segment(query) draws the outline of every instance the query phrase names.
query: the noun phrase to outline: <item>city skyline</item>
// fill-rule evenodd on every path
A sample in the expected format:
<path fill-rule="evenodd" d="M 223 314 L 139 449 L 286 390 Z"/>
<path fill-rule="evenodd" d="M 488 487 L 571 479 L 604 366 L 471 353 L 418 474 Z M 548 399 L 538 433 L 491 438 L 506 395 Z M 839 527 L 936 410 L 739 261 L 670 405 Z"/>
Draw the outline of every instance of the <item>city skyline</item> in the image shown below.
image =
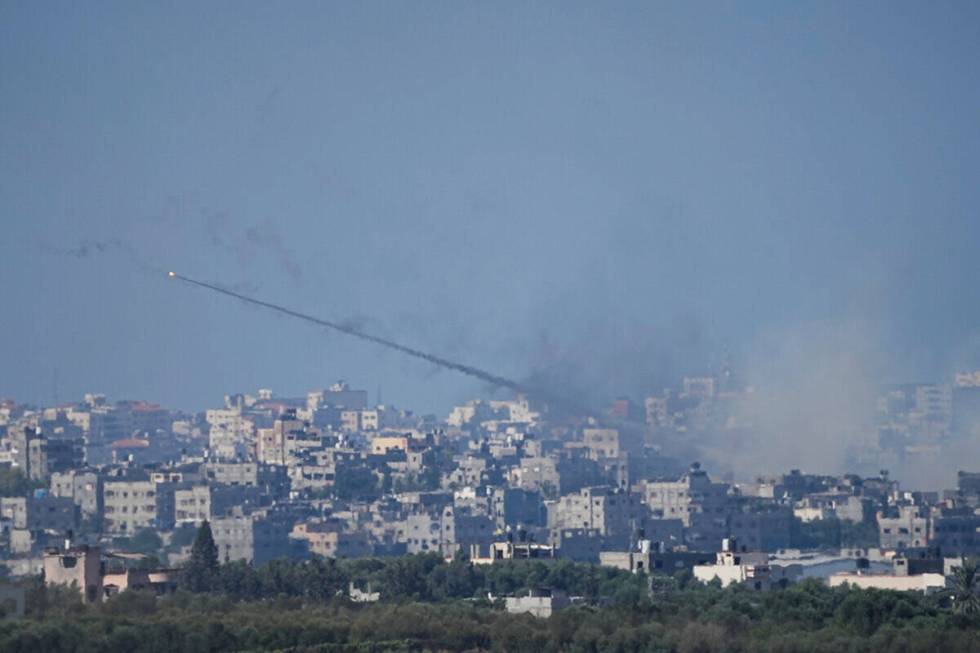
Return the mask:
<path fill-rule="evenodd" d="M 438 651 L 442 653 L 976 651 L 980 642 L 980 156 L 980 4 L 966 0 L 863 2 L 567 0 L 514 1 L 0 1 L 0 651 L 67 653 Z"/>

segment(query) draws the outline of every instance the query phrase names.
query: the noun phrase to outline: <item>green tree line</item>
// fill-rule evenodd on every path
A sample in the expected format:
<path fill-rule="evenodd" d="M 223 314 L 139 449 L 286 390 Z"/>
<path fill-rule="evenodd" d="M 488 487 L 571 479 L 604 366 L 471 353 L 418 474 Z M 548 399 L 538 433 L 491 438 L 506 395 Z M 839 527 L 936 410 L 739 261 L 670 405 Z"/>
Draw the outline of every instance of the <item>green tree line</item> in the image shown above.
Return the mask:
<path fill-rule="evenodd" d="M 975 616 L 951 610 L 949 597 L 830 587 L 811 580 L 775 592 L 757 593 L 738 587 L 724 589 L 685 582 L 647 602 L 625 604 L 601 600 L 559 611 L 547 620 L 508 613 L 482 600 L 383 600 L 375 604 L 355 605 L 342 596 L 311 595 L 239 600 L 223 592 L 181 592 L 163 598 L 141 593 L 123 593 L 100 605 L 84 606 L 73 589 L 37 586 L 30 593 L 28 619 L 0 623 L 0 650 L 12 653 L 43 651 L 80 653 L 149 652 L 298 651 L 323 652 L 356 651 L 497 651 L 504 652 L 685 653 L 900 652 L 963 652 L 980 650 L 980 633 Z M 455 563 L 430 566 L 430 575 Z"/>
<path fill-rule="evenodd" d="M 125 592 L 98 605 L 83 605 L 76 587 L 47 587 L 38 578 L 29 590 L 27 619 L 0 621 L 0 652 L 92 653 L 179 651 L 219 653 L 227 651 L 336 652 L 430 652 L 451 651 L 527 653 L 727 653 L 880 652 L 923 653 L 980 651 L 980 608 L 977 562 L 968 560 L 954 576 L 954 588 L 938 595 L 831 587 L 812 579 L 783 589 L 760 593 L 741 586 L 702 585 L 686 575 L 653 577 L 568 561 L 507 561 L 477 566 L 461 557 L 448 562 L 433 553 L 392 558 L 280 560 L 257 566 L 242 562 L 219 564 L 209 527 L 198 530 L 177 594 L 159 598 L 149 593 Z M 545 586 L 581 598 L 580 602 L 545 619 L 506 612 L 494 597 Z M 378 603 L 352 603 L 347 592 L 350 583 L 381 593 Z"/>

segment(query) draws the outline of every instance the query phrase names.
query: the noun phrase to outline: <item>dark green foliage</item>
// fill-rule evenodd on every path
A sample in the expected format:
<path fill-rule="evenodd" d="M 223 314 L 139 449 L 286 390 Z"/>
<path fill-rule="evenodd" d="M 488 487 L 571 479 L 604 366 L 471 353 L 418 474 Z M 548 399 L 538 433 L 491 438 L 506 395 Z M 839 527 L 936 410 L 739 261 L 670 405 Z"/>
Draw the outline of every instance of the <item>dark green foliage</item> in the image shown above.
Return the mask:
<path fill-rule="evenodd" d="M 218 551 L 214 541 L 212 532 L 208 521 L 204 521 L 198 529 L 191 551 L 190 559 L 182 571 L 181 578 L 181 586 L 193 592 L 209 591 L 214 587 L 219 568 Z"/>
<path fill-rule="evenodd" d="M 722 589 L 671 578 L 651 601 L 645 591 L 647 578 L 614 570 L 567 562 L 511 562 L 477 567 L 460 558 L 447 563 L 433 554 L 387 559 L 279 561 L 255 567 L 241 562 L 216 567 L 213 592 L 182 592 L 162 599 L 146 594 L 127 592 L 97 606 L 82 606 L 74 588 L 31 588 L 27 620 L 0 623 L 0 650 L 87 653 L 190 651 L 278 651 L 335 653 L 350 651 L 463 651 L 637 653 L 792 653 L 963 652 L 980 650 L 980 636 L 975 619 L 953 611 L 951 597 L 827 587 L 812 580 L 781 590 L 759 594 L 738 586 Z M 484 599 L 487 591 L 509 592 L 543 584 L 578 597 L 593 593 L 594 601 L 567 608 L 546 619 L 507 614 Z M 351 604 L 344 596 L 348 581 L 382 592 L 382 602 L 368 605 Z"/>
<path fill-rule="evenodd" d="M 119 548 L 130 552 L 141 553 L 148 555 L 156 555 L 160 552 L 162 545 L 162 541 L 158 533 L 153 529 L 147 528 L 139 531 L 130 538 L 115 538 L 114 545 Z"/>
<path fill-rule="evenodd" d="M 975 619 L 980 617 L 980 597 L 978 593 L 980 589 L 980 561 L 974 558 L 963 560 L 961 565 L 956 569 L 953 578 L 954 585 L 952 591 L 953 608 L 956 613 L 968 618 Z"/>
<path fill-rule="evenodd" d="M 375 499 L 380 496 L 382 483 L 371 469 L 365 466 L 348 464 L 338 466 L 333 487 L 334 493 L 338 498 L 346 500 L 357 499 Z"/>
<path fill-rule="evenodd" d="M 552 482 L 548 481 L 544 481 L 541 486 L 541 493 L 544 499 L 553 500 L 558 498 L 559 494 L 558 490 Z"/>
<path fill-rule="evenodd" d="M 194 542 L 198 530 L 194 528 L 192 524 L 184 524 L 174 528 L 170 543 L 170 547 L 177 550 Z"/>
<path fill-rule="evenodd" d="M 424 469 L 421 473 L 395 479 L 392 486 L 394 492 L 431 491 L 439 489 L 440 475 L 438 468 L 431 466 Z"/>
<path fill-rule="evenodd" d="M 62 617 L 67 618 L 85 611 L 80 592 L 77 587 L 55 586 L 46 586 L 41 578 L 36 578 L 26 589 L 25 596 L 26 602 L 25 611 L 27 615 L 38 619 Z"/>
<path fill-rule="evenodd" d="M 40 481 L 32 481 L 18 468 L 8 467 L 4 467 L 0 469 L 0 497 L 20 497 L 27 496 L 32 490 L 46 487 L 44 483 Z"/>

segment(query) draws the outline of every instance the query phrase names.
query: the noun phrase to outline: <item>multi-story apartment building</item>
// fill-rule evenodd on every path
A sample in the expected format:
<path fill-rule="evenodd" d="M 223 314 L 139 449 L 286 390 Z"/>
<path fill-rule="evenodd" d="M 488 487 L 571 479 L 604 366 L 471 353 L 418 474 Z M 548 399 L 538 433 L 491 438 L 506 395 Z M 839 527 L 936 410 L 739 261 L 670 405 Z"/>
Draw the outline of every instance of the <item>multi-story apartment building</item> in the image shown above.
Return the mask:
<path fill-rule="evenodd" d="M 193 524 L 198 525 L 204 521 L 211 519 L 211 487 L 202 484 L 176 489 L 174 493 L 175 513 L 175 524 L 179 525 L 186 524 Z"/>
<path fill-rule="evenodd" d="M 319 432 L 314 429 L 310 429 L 308 424 L 296 418 L 296 412 L 291 410 L 284 413 L 274 421 L 271 428 L 257 430 L 256 441 L 256 459 L 261 463 L 280 465 L 295 464 L 304 450 L 320 447 Z"/>
<path fill-rule="evenodd" d="M 28 441 L 28 468 L 30 478 L 36 480 L 46 480 L 53 472 L 65 472 L 82 466 L 84 459 L 84 440 L 80 437 L 54 438 L 39 434 Z"/>
<path fill-rule="evenodd" d="M 678 481 L 647 481 L 640 484 L 646 504 L 655 518 L 680 519 L 685 526 L 688 545 L 697 550 L 717 551 L 729 530 L 728 517 L 732 507 L 728 484 L 713 482 L 696 463 Z"/>
<path fill-rule="evenodd" d="M 588 451 L 588 457 L 593 460 L 601 460 L 609 458 L 615 459 L 620 457 L 620 439 L 618 430 L 614 429 L 587 428 L 583 430 L 583 442 L 585 447 Z"/>
<path fill-rule="evenodd" d="M 258 564 L 279 558 L 302 557 L 308 552 L 307 541 L 289 537 L 295 521 L 286 515 L 271 513 L 259 513 L 251 515 L 243 515 L 239 510 L 239 514 L 215 519 L 210 524 L 220 560 L 224 562 L 242 560 Z"/>
<path fill-rule="evenodd" d="M 497 530 L 504 531 L 508 526 L 515 530 L 519 527 L 526 527 L 545 526 L 547 522 L 547 512 L 540 492 L 508 487 L 493 487 L 489 489 L 491 513 Z"/>
<path fill-rule="evenodd" d="M 573 494 L 568 494 L 555 501 L 546 502 L 548 509 L 548 528 L 554 531 L 568 529 L 584 529 L 593 530 L 611 546 L 628 546 L 631 537 L 637 530 L 644 527 L 649 517 L 649 512 L 637 496 L 609 487 L 590 487 Z"/>
<path fill-rule="evenodd" d="M 681 519 L 686 527 L 691 528 L 696 515 L 725 515 L 730 507 L 729 484 L 712 482 L 707 473 L 696 464 L 676 481 L 644 481 L 641 486 L 645 503 L 656 517 Z"/>
<path fill-rule="evenodd" d="M 368 535 L 361 531 L 349 532 L 345 531 L 343 523 L 309 521 L 297 523 L 293 528 L 291 537 L 300 540 L 304 540 L 308 543 L 310 554 L 331 558 L 352 558 L 372 555 L 373 551 Z"/>
<path fill-rule="evenodd" d="M 171 528 L 174 523 L 175 508 L 174 503 L 174 483 L 157 483 L 151 480 L 106 480 L 103 485 L 104 527 L 107 532 L 115 534 L 132 534 L 146 528 L 162 529 Z"/>
<path fill-rule="evenodd" d="M 237 406 L 231 408 L 206 410 L 206 420 L 209 426 L 209 446 L 212 456 L 222 460 L 232 460 L 244 458 L 254 445 L 255 439 L 255 425 L 253 421 L 242 414 L 241 407 Z"/>
<path fill-rule="evenodd" d="M 74 469 L 64 472 L 56 472 L 51 475 L 50 484 L 51 491 L 54 496 L 69 498 L 79 507 L 83 516 L 92 518 L 101 522 L 103 510 L 103 490 L 101 477 L 95 470 Z"/>
<path fill-rule="evenodd" d="M 975 556 L 980 554 L 980 515 L 975 513 L 975 509 L 968 507 L 954 507 L 938 506 L 931 509 L 930 524 L 929 545 L 937 548 L 946 556 Z"/>
<path fill-rule="evenodd" d="M 50 531 L 64 533 L 77 528 L 80 512 L 72 500 L 45 493 L 40 493 L 26 497 L 8 497 L 0 498 L 0 517 L 10 521 L 12 528 L 33 531 Z"/>
<path fill-rule="evenodd" d="M 878 512 L 877 519 L 879 530 L 879 540 L 881 548 L 898 550 L 908 548 L 927 547 L 929 534 L 929 517 L 928 510 L 919 505 L 902 505 L 885 512 Z"/>

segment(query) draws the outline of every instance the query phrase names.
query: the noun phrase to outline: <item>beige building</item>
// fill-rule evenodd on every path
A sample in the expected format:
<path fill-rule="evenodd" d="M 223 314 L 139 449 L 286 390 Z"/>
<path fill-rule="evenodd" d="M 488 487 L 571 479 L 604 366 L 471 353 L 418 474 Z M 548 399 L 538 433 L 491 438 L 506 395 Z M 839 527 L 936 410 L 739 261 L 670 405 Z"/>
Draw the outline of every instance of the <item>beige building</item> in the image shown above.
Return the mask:
<path fill-rule="evenodd" d="M 379 412 L 376 410 L 362 410 L 360 416 L 360 430 L 365 431 L 378 431 L 380 426 Z"/>
<path fill-rule="evenodd" d="M 288 474 L 290 481 L 290 488 L 293 491 L 312 490 L 321 490 L 332 486 L 335 478 L 335 467 L 332 465 L 295 465 L 288 468 Z"/>
<path fill-rule="evenodd" d="M 289 537 L 294 524 L 287 519 L 271 514 L 242 515 L 240 512 L 234 515 L 215 519 L 210 522 L 220 562 L 242 560 L 258 564 L 278 558 L 291 557 L 302 554 L 305 550 L 305 543 Z"/>
<path fill-rule="evenodd" d="M 525 542 L 517 543 L 506 541 L 502 542 L 494 542 L 490 544 L 486 555 L 483 555 L 481 546 L 476 544 L 470 546 L 470 561 L 474 564 L 491 564 L 499 561 L 512 560 L 554 560 L 558 558 L 556 546 L 551 545 Z"/>
<path fill-rule="evenodd" d="M 592 529 L 605 538 L 619 538 L 623 540 L 622 545 L 627 545 L 631 534 L 644 525 L 646 509 L 636 497 L 609 487 L 586 487 L 577 493 L 566 495 L 555 501 L 547 502 L 548 512 L 548 526 L 553 532 L 566 529 Z"/>
<path fill-rule="evenodd" d="M 372 438 L 370 443 L 371 449 L 371 453 L 375 455 L 382 455 L 393 449 L 401 450 L 407 452 L 409 447 L 409 438 L 402 436 L 397 437 L 389 436 L 380 436 Z"/>
<path fill-rule="evenodd" d="M 618 458 L 620 454 L 620 439 L 618 430 L 613 429 L 587 428 L 583 430 L 583 441 L 584 445 L 588 450 L 588 457 L 593 460 L 601 460 L 609 458 Z"/>
<path fill-rule="evenodd" d="M 142 529 L 156 526 L 158 515 L 157 492 L 157 484 L 147 481 L 105 481 L 104 486 L 104 524 L 107 532 L 115 534 L 133 534 Z"/>
<path fill-rule="evenodd" d="M 526 596 L 512 597 L 505 597 L 505 606 L 508 613 L 515 614 L 522 614 L 526 613 L 538 618 L 549 618 L 554 612 L 571 604 L 569 598 L 563 592 L 543 590 L 530 590 Z"/>
<path fill-rule="evenodd" d="M 27 529 L 27 497 L 4 497 L 0 499 L 0 517 L 11 522 L 11 526 L 16 529 Z"/>
<path fill-rule="evenodd" d="M 361 429 L 361 411 L 357 410 L 343 410 L 341 413 L 341 431 L 348 433 L 358 433 Z"/>
<path fill-rule="evenodd" d="M 367 535 L 361 532 L 344 532 L 342 524 L 307 522 L 295 524 L 291 533 L 291 537 L 307 541 L 310 553 L 330 558 L 351 558 L 362 557 L 371 555 L 373 551 Z"/>
<path fill-rule="evenodd" d="M 217 462 L 212 461 L 206 464 L 206 478 L 210 481 L 233 486 L 258 487 L 275 481 L 275 477 L 279 475 L 280 467 L 272 467 L 254 462 L 231 463 Z"/>
<path fill-rule="evenodd" d="M 102 577 L 103 571 L 100 548 L 87 546 L 69 547 L 62 549 L 54 548 L 45 550 L 43 559 L 45 583 L 51 585 L 76 586 L 86 602 L 95 602 L 102 599 Z"/>
<path fill-rule="evenodd" d="M 319 447 L 321 443 L 319 431 L 300 420 L 286 414 L 276 419 L 271 429 L 258 429 L 256 437 L 256 459 L 261 463 L 283 465 L 296 464 L 300 455 L 305 451 Z"/>
<path fill-rule="evenodd" d="M 886 514 L 879 512 L 877 518 L 879 529 L 879 541 L 881 549 L 901 549 L 913 547 L 922 547 L 928 545 L 929 523 L 929 513 L 923 506 L 907 505 L 898 507 L 897 513 Z"/>
<path fill-rule="evenodd" d="M 722 483 L 715 483 L 698 467 L 692 467 L 691 471 L 683 475 L 676 481 L 645 481 L 642 487 L 645 503 L 656 517 L 681 519 L 688 528 L 692 526 L 692 516 L 699 514 L 711 515 L 725 513 L 730 503 L 728 495 L 729 485 Z"/>
<path fill-rule="evenodd" d="M 117 571 L 106 572 L 102 579 L 103 593 L 105 598 L 127 590 L 140 591 L 150 591 L 159 595 L 172 593 L 177 590 L 179 570 L 169 569 L 152 570 L 132 569 L 126 569 Z"/>
<path fill-rule="evenodd" d="M 65 472 L 57 472 L 51 475 L 50 483 L 51 493 L 55 496 L 69 498 L 79 507 L 83 515 L 101 518 L 102 508 L 102 481 L 96 471 L 70 470 Z"/>
<path fill-rule="evenodd" d="M 185 524 L 193 524 L 198 525 L 202 522 L 211 518 L 211 488 L 207 485 L 196 485 L 186 488 L 176 490 L 174 494 L 175 512 L 175 521 L 176 525 Z"/>
<path fill-rule="evenodd" d="M 255 437 L 255 427 L 253 422 L 241 414 L 241 409 L 237 407 L 224 409 L 214 409 L 206 411 L 206 420 L 209 425 L 209 448 L 213 456 L 220 459 L 231 460 L 244 454 L 254 445 Z"/>
<path fill-rule="evenodd" d="M 527 490 L 539 490 L 545 487 L 549 487 L 555 490 L 560 489 L 560 475 L 557 468 L 557 461 L 550 457 L 526 457 L 521 459 L 519 467 L 513 468 L 509 473 L 509 484 Z"/>

